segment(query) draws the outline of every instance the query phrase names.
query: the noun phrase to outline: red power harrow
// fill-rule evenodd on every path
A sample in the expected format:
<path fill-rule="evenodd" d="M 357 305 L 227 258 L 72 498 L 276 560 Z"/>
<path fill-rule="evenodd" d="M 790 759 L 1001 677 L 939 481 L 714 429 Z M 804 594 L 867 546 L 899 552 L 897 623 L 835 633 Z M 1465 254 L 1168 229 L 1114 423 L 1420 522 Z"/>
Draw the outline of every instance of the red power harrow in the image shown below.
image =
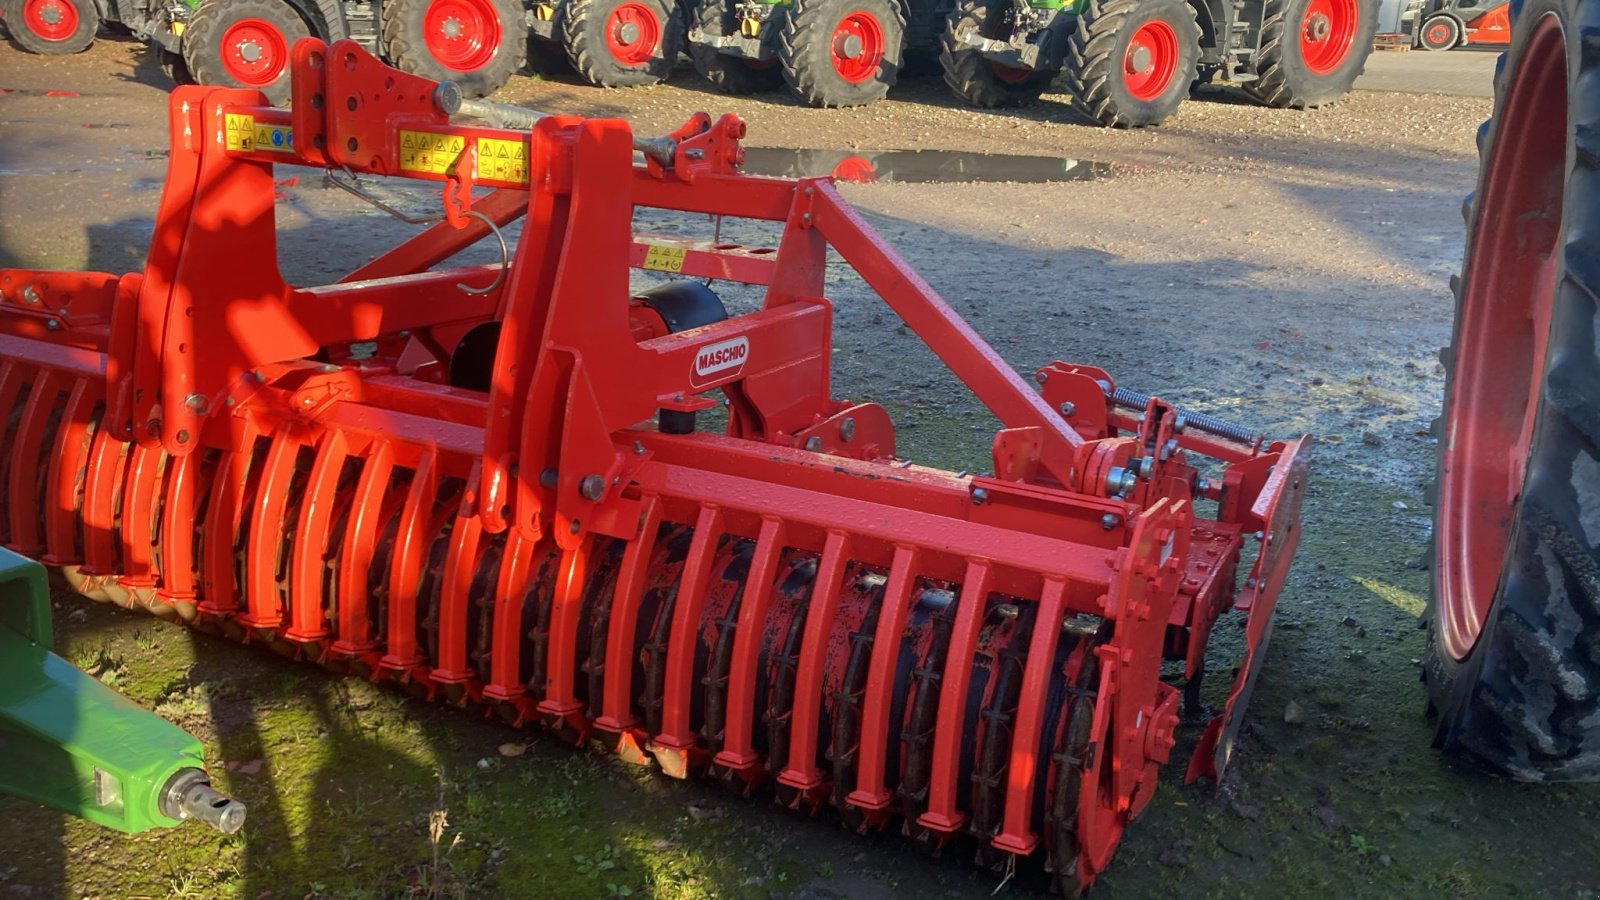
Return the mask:
<path fill-rule="evenodd" d="M 1224 711 L 1209 722 L 1188 772 L 1215 775 L 1225 765 L 1297 539 L 1310 439 L 1277 443 L 1118 387 L 1099 369 L 1052 362 L 1028 386 L 820 179 L 782 180 L 738 175 L 742 121 L 699 114 L 667 138 L 637 140 L 624 121 L 535 116 L 478 103 L 479 116 L 526 117 L 523 129 L 452 125 L 462 103 L 445 87 L 386 67 L 351 43 L 296 45 L 292 110 L 271 109 L 256 92 L 184 86 L 172 94 L 170 166 L 145 270 L 126 274 L 0 270 L 0 542 L 61 567 L 78 590 L 523 722 L 537 722 L 683 776 L 711 771 L 748 790 L 770 783 L 789 806 L 834 805 L 852 828 L 891 824 L 938 844 L 969 834 L 988 865 L 1040 852 L 1069 889 L 1087 885 L 1108 864 L 1125 824 L 1146 805 L 1174 745 L 1181 690 L 1160 678 L 1163 659 L 1180 660 L 1193 703 L 1212 626 L 1230 608 L 1246 612 L 1247 649 Z M 884 408 L 830 398 L 831 305 L 824 295 L 825 258 L 831 247 L 999 418 L 990 477 L 946 473 L 901 461 Z M 273 171 L 282 164 L 444 182 L 446 217 L 329 286 L 293 287 L 278 274 Z M 783 223 L 776 249 L 634 234 L 634 211 L 648 207 Z M 520 217 L 523 230 L 503 265 L 434 267 Z M 765 287 L 760 310 L 730 317 L 713 291 L 689 276 Z M 728 418 L 719 434 L 694 429 L 720 391 Z M 630 269 L 678 276 L 631 293 Z"/>

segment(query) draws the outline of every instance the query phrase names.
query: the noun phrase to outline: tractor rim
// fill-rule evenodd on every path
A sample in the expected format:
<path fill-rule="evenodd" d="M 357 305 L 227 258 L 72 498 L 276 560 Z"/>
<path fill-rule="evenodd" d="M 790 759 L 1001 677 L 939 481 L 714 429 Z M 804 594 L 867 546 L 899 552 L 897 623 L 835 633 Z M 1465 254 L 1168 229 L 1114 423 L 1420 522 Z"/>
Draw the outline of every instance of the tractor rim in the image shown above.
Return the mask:
<path fill-rule="evenodd" d="M 858 155 L 850 155 L 836 164 L 829 174 L 836 180 L 857 183 L 873 183 L 877 181 L 877 173 L 871 161 Z"/>
<path fill-rule="evenodd" d="M 1301 57 L 1310 71 L 1319 75 L 1327 74 L 1342 64 L 1348 57 L 1353 46 L 1360 15 L 1356 0 L 1310 0 L 1301 24 L 1300 41 Z"/>
<path fill-rule="evenodd" d="M 1444 21 L 1436 21 L 1426 29 L 1426 40 L 1433 45 L 1442 45 L 1448 42 L 1451 36 L 1450 26 Z"/>
<path fill-rule="evenodd" d="M 608 50 L 617 61 L 628 66 L 638 66 L 646 64 L 656 55 L 661 39 L 661 26 L 653 10 L 640 3 L 630 2 L 617 7 L 607 19 L 605 32 Z"/>
<path fill-rule="evenodd" d="M 875 77 L 883 60 L 886 44 L 882 27 L 876 16 L 860 10 L 847 14 L 836 27 L 831 39 L 830 54 L 835 71 L 844 80 L 851 83 L 862 83 Z"/>
<path fill-rule="evenodd" d="M 474 72 L 493 60 L 501 41 L 501 23 L 493 8 L 484 0 L 435 0 L 428 8 L 424 17 L 424 43 L 429 53 L 444 67 L 458 72 Z"/>
<path fill-rule="evenodd" d="M 24 23 L 29 30 L 43 40 L 57 42 L 69 40 L 77 30 L 79 23 L 79 15 L 75 4 L 69 0 L 30 0 L 23 8 Z"/>
<path fill-rule="evenodd" d="M 1032 70 L 1025 68 L 1008 66 L 995 61 L 990 61 L 991 67 L 997 79 L 1003 83 L 1014 85 L 1026 82 L 1033 74 Z"/>
<path fill-rule="evenodd" d="M 1497 136 L 1488 161 L 1459 305 L 1454 380 L 1445 414 L 1439 493 L 1436 577 L 1440 639 L 1454 659 L 1468 656 L 1492 607 L 1512 536 L 1512 522 L 1523 484 L 1536 423 L 1556 286 L 1567 129 L 1566 59 L 1562 32 L 1554 16 L 1548 16 L 1534 29 L 1498 115 Z"/>
<path fill-rule="evenodd" d="M 1123 68 L 1125 85 L 1136 100 L 1147 102 L 1159 98 L 1170 86 L 1177 68 L 1179 53 L 1179 43 L 1175 30 L 1166 21 L 1154 20 L 1142 24 L 1132 35 L 1125 51 Z"/>
<path fill-rule="evenodd" d="M 263 86 L 275 82 L 283 73 L 288 57 L 287 41 L 279 28 L 274 24 L 259 18 L 245 18 L 231 24 L 224 32 L 221 43 L 223 65 L 229 77 L 244 85 Z"/>

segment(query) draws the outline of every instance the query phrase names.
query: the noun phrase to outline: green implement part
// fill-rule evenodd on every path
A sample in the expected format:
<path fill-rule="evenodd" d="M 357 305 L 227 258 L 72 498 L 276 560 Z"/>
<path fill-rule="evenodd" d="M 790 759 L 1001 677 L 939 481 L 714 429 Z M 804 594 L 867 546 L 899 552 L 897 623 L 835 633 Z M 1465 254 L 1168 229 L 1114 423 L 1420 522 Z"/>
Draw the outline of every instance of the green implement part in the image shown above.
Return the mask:
<path fill-rule="evenodd" d="M 244 824 L 245 806 L 212 790 L 202 767 L 202 743 L 181 729 L 141 708 L 49 651 L 53 643 L 45 572 L 37 563 L 0 548 L 0 759 L 0 794 L 12 794 L 123 832 L 137 833 L 195 818 L 231 835 Z"/>

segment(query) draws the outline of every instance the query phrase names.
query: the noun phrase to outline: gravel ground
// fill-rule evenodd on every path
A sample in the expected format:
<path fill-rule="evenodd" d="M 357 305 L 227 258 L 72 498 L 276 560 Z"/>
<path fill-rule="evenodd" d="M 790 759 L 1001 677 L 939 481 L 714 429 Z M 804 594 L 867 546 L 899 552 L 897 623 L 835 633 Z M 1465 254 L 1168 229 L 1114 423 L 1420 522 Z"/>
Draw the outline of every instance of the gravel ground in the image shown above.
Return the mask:
<path fill-rule="evenodd" d="M 1449 339 L 1448 277 L 1460 260 L 1460 197 L 1472 186 L 1476 168 L 1472 136 L 1491 103 L 1484 99 L 1358 91 L 1331 108 L 1311 112 L 1268 110 L 1228 88 L 1207 89 L 1166 125 L 1137 131 L 1102 130 L 1079 123 L 1064 97 L 1004 115 L 957 108 L 937 78 L 915 78 L 864 110 L 817 111 L 779 97 L 723 98 L 681 70 L 673 85 L 602 92 L 562 77 L 519 80 L 496 98 L 554 112 L 627 117 L 641 133 L 662 133 L 701 108 L 749 121 L 749 145 L 860 151 L 932 149 L 1108 162 L 1112 175 L 1058 184 L 846 184 L 841 190 L 1003 356 L 1024 372 L 1054 358 L 1103 366 L 1125 383 L 1277 435 L 1317 435 L 1304 538 L 1237 765 L 1221 787 L 1182 785 L 1172 771 L 1145 818 L 1133 827 L 1102 888 L 1108 895 L 1585 896 L 1600 892 L 1600 789 L 1509 785 L 1455 769 L 1430 751 L 1415 665 L 1441 372 L 1435 351 Z M 471 808 L 474 795 L 523 809 L 540 821 L 576 823 L 561 835 L 593 867 L 610 852 L 616 887 L 666 896 L 987 896 L 1000 879 L 958 859 L 928 860 L 887 839 L 841 837 L 834 822 L 799 820 L 690 785 L 632 787 L 634 776 L 536 742 L 524 756 L 452 783 L 451 801 Z M 0 883 L 70 896 L 402 894 L 415 889 L 433 770 L 452 764 L 471 770 L 509 733 L 381 696 L 363 701 L 362 723 L 388 721 L 416 731 L 419 786 L 386 813 L 406 819 L 399 848 L 334 817 L 300 813 L 308 802 L 321 809 L 329 768 L 303 769 L 268 758 L 273 778 L 225 774 L 229 786 L 262 811 L 253 838 L 215 841 L 181 831 L 173 839 L 107 837 L 35 809 L 0 819 Z M 0 51 L 0 265 L 123 270 L 142 260 L 162 177 L 161 75 L 130 42 L 102 41 L 90 53 L 63 60 Z M 92 661 L 110 654 L 131 696 L 170 712 L 200 674 L 288 685 L 243 714 L 219 700 L 179 720 L 214 740 L 227 761 L 296 750 L 281 725 L 302 703 L 338 694 L 343 683 L 211 642 L 174 638 L 167 627 L 61 600 L 68 650 Z M 904 448 L 921 462 L 972 470 L 984 468 L 994 424 L 841 266 L 830 277 L 838 304 L 838 395 L 877 400 L 891 410 Z M 281 185 L 281 256 L 287 273 L 312 280 L 344 271 L 404 231 L 319 186 L 309 172 Z M 536 826 L 483 813 L 472 828 L 460 880 L 476 895 L 598 895 L 606 881 L 556 885 L 542 860 L 518 841 Z M 532 767 L 588 766 L 574 807 L 541 807 L 553 789 L 531 777 Z M 341 789 L 362 787 L 357 750 L 336 771 Z M 636 840 L 619 823 L 644 815 L 670 822 Z M 704 230 L 686 217 L 647 217 L 647 228 Z M 1022 873 L 1004 892 L 1030 897 L 1042 880 Z M 758 243 L 765 233 L 729 222 L 724 237 Z M 256 723 L 246 742 L 228 716 Z"/>

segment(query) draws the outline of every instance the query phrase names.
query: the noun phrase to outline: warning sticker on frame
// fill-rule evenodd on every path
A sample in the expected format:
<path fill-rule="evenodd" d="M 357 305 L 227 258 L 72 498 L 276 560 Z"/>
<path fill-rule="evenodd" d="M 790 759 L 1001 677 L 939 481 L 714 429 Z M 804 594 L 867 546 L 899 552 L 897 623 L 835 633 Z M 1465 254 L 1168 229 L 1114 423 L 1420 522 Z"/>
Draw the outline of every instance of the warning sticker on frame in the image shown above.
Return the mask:
<path fill-rule="evenodd" d="M 419 172 L 431 174 L 446 174 L 454 164 L 465 146 L 465 138 L 457 135 L 401 130 L 400 168 L 404 171 Z"/>
<path fill-rule="evenodd" d="M 227 150 L 249 152 L 255 150 L 256 138 L 256 130 L 253 116 L 242 114 L 230 114 L 225 114 L 225 146 Z"/>
<path fill-rule="evenodd" d="M 646 254 L 642 265 L 642 269 L 674 273 L 681 272 L 687 252 L 686 248 L 666 245 L 651 244 L 647 246 Z"/>
<path fill-rule="evenodd" d="M 279 125 L 259 124 L 254 127 L 254 142 L 256 150 L 289 153 L 293 153 L 292 136 L 291 126 Z"/>
<path fill-rule="evenodd" d="M 478 164 L 478 178 L 526 184 L 529 180 L 527 155 L 528 147 L 523 141 L 489 138 L 477 138 Z"/>

